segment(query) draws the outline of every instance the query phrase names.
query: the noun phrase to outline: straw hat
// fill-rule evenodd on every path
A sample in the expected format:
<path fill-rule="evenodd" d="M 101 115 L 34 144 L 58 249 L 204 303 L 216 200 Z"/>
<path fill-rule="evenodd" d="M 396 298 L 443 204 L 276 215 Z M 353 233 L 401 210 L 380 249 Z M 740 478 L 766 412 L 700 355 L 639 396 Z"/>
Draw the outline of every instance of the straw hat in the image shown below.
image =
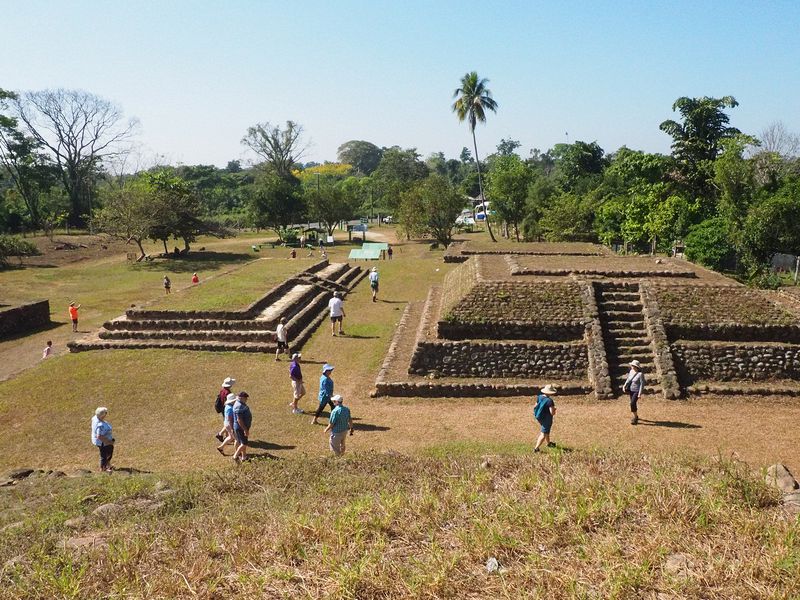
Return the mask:
<path fill-rule="evenodd" d="M 637 360 L 631 360 L 629 364 L 629 366 L 636 368 L 640 370 L 641 370 L 641 363 Z"/>
<path fill-rule="evenodd" d="M 548 384 L 541 389 L 541 393 L 545 395 L 553 395 L 557 394 L 557 390 L 552 384 Z"/>
<path fill-rule="evenodd" d="M 234 385 L 236 381 L 234 378 L 228 377 L 223 381 L 222 387 L 228 388 L 232 387 L 233 383 Z"/>

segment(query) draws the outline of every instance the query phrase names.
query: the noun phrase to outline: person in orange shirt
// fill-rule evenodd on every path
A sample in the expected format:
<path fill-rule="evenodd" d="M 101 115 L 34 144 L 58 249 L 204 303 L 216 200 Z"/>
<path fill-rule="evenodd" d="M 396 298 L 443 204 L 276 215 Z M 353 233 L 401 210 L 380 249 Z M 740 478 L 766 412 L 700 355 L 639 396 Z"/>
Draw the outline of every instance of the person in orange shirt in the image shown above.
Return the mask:
<path fill-rule="evenodd" d="M 77 333 L 78 321 L 78 309 L 81 308 L 81 305 L 74 302 L 69 303 L 69 312 L 70 318 L 72 322 L 72 331 Z"/>

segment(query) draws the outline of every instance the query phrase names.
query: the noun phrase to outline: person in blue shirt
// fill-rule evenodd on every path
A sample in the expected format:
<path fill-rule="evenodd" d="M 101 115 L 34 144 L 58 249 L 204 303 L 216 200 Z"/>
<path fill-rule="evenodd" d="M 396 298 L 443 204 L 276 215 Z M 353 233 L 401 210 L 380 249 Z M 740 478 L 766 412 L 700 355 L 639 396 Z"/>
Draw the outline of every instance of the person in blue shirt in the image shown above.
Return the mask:
<path fill-rule="evenodd" d="M 329 405 L 333 410 L 334 406 L 332 399 L 334 388 L 334 383 L 331 377 L 331 374 L 334 369 L 332 365 L 326 363 L 323 367 L 320 382 L 318 398 L 319 404 L 311 424 L 317 424 L 319 416 L 320 417 L 326 405 Z"/>
<path fill-rule="evenodd" d="M 544 442 L 548 447 L 552 447 L 556 444 L 550 441 L 550 433 L 556 412 L 556 408 L 554 403 L 550 396 L 557 395 L 557 390 L 552 384 L 548 384 L 540 390 L 534 410 L 534 417 L 542 427 L 533 452 L 540 452 L 540 448 Z"/>
<path fill-rule="evenodd" d="M 114 448 L 114 439 L 112 433 L 112 425 L 105 420 L 108 412 L 107 407 L 98 407 L 92 420 L 91 442 L 98 447 L 100 456 L 100 470 L 106 472 L 112 470 L 111 464 Z"/>
<path fill-rule="evenodd" d="M 331 412 L 328 425 L 324 431 L 330 433 L 330 447 L 336 456 L 340 456 L 344 454 L 345 450 L 345 443 L 347 434 L 353 435 L 353 425 L 351 415 L 349 408 L 343 405 L 343 399 L 341 395 L 334 395 L 331 399 L 335 406 Z"/>
<path fill-rule="evenodd" d="M 247 450 L 252 422 L 252 413 L 247 403 L 250 395 L 244 391 L 240 391 L 237 397 L 237 401 L 233 405 L 233 421 L 234 433 L 237 443 L 232 459 L 236 462 L 240 462 L 248 460 Z"/>

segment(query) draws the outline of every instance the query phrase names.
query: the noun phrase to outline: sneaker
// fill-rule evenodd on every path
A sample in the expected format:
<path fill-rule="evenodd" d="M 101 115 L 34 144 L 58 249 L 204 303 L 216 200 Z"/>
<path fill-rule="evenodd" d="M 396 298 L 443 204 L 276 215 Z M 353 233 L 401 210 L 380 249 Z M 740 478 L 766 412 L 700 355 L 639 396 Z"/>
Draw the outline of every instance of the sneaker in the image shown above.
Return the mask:
<path fill-rule="evenodd" d="M 217 433 L 215 436 L 218 441 L 221 442 L 225 439 L 224 438 L 220 433 Z"/>
<path fill-rule="evenodd" d="M 537 453 L 541 452 L 540 448 L 534 448 L 533 452 L 536 453 Z"/>
<path fill-rule="evenodd" d="M 292 412 L 294 414 L 304 414 L 304 412 L 303 410 L 298 408 L 299 409 L 293 409 Z"/>
<path fill-rule="evenodd" d="M 631 425 L 637 425 L 638 423 L 638 417 L 633 417 L 631 420 Z"/>

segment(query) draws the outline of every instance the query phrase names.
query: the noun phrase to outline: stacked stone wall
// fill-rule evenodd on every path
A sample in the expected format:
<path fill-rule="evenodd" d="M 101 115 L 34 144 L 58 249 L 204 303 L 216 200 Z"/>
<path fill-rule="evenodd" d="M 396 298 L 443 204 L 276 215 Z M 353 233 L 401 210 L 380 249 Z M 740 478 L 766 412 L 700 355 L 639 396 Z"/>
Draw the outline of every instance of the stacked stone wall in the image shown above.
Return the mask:
<path fill-rule="evenodd" d="M 699 380 L 713 380 L 728 381 L 751 380 L 759 381 L 774 380 L 800 380 L 800 345 L 777 343 L 736 343 L 680 341 L 672 344 L 672 350 L 678 373 L 684 384 L 688 386 Z"/>
<path fill-rule="evenodd" d="M 501 321 L 489 323 L 467 323 L 444 321 L 438 321 L 438 334 L 440 338 L 450 340 L 481 339 L 490 339 L 505 340 L 520 339 L 556 341 L 574 341 L 582 339 L 585 327 L 582 321 L 562 322 L 553 323 L 549 322 L 529 322 Z"/>
<path fill-rule="evenodd" d="M 598 399 L 613 398 L 613 393 L 607 357 L 597 303 L 595 285 L 591 282 L 574 278 L 580 290 L 585 321 L 584 330 L 584 338 L 587 350 L 587 367 L 588 378 L 593 387 L 595 395 Z"/>
<path fill-rule="evenodd" d="M 4 307 L 0 308 L 0 338 L 8 337 L 34 331 L 42 328 L 50 324 L 50 309 L 48 300 L 41 300 L 20 305 Z"/>
<path fill-rule="evenodd" d="M 454 341 L 450 342 L 422 341 L 418 345 L 409 370 L 412 374 L 452 377 L 544 378 L 559 379 L 585 379 L 588 366 L 587 350 L 583 343 L 565 344 L 542 342 L 538 343 Z"/>
<path fill-rule="evenodd" d="M 800 325 L 749 324 L 735 323 L 698 323 L 694 324 L 682 323 L 665 323 L 665 330 L 670 340 L 693 340 L 753 342 L 757 341 L 770 342 L 777 342 L 800 343 Z"/>
<path fill-rule="evenodd" d="M 682 394 L 679 379 L 668 337 L 661 315 L 659 304 L 650 284 L 646 280 L 639 283 L 640 294 L 642 301 L 645 324 L 655 349 L 653 357 L 656 372 L 661 382 L 663 396 L 667 399 L 678 399 Z"/>

